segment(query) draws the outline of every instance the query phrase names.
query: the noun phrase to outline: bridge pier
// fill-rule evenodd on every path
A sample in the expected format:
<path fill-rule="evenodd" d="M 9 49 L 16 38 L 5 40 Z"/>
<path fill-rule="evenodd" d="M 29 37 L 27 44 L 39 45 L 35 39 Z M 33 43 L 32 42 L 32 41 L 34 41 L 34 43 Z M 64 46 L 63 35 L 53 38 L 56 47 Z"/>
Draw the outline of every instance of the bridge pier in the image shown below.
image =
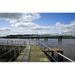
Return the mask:
<path fill-rule="evenodd" d="M 48 41 L 48 38 L 45 38 L 44 41 Z"/>
<path fill-rule="evenodd" d="M 59 36 L 58 39 L 58 46 L 62 46 L 62 36 Z"/>

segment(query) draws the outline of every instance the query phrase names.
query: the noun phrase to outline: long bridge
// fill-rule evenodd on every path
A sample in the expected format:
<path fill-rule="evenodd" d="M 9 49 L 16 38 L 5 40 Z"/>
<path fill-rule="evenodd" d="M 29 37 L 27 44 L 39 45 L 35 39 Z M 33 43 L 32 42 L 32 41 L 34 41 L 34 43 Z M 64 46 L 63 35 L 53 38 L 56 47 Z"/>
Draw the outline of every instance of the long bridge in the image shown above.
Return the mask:
<path fill-rule="evenodd" d="M 42 39 L 46 40 L 51 39 L 58 39 L 58 43 L 60 40 L 62 43 L 62 39 L 75 39 L 75 37 L 70 35 L 64 36 L 66 35 L 9 35 L 5 37 L 1 37 L 3 38 L 12 39 L 39 39 L 37 40 Z"/>
<path fill-rule="evenodd" d="M 35 38 L 42 38 L 40 39 L 45 38 L 61 38 L 59 37 L 66 38 L 75 38 L 74 36 L 70 35 L 39 35 L 33 34 L 35 35 L 32 34 L 28 34 L 30 35 L 10 35 L 3 37 L 6 38 L 24 38 L 25 39 L 30 38 L 34 39 Z"/>

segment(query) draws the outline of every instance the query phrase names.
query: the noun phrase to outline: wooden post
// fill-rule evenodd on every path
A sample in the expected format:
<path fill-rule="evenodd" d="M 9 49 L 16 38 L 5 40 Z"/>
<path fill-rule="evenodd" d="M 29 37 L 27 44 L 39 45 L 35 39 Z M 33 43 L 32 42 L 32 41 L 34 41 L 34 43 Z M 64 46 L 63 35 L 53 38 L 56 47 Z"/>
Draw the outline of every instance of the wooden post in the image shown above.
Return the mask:
<path fill-rule="evenodd" d="M 51 51 L 51 56 L 54 57 L 54 51 Z M 53 59 L 50 60 L 53 62 Z"/>
<path fill-rule="evenodd" d="M 51 51 L 51 56 L 54 57 L 54 51 Z"/>
<path fill-rule="evenodd" d="M 7 44 L 8 46 L 8 41 L 10 40 L 7 40 Z"/>
<path fill-rule="evenodd" d="M 58 62 L 63 62 L 63 57 L 58 54 Z M 62 54 L 63 54 L 63 51 L 57 51 Z"/>

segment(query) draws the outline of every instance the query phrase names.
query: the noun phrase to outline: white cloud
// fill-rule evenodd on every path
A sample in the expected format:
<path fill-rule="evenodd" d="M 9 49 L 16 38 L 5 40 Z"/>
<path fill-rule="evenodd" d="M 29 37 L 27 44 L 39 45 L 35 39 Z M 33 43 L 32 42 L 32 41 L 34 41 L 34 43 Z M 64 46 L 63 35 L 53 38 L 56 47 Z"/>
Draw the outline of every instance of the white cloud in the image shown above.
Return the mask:
<path fill-rule="evenodd" d="M 6 31 L 4 32 L 10 31 L 10 28 L 6 27 L 2 27 L 4 28 L 0 28 L 0 33 L 2 30 L 2 32 Z"/>
<path fill-rule="evenodd" d="M 9 29 L 11 28 L 5 27 L 1 28 L 0 29 L 0 36 L 4 36 L 8 35 L 11 30 Z"/>
<path fill-rule="evenodd" d="M 27 14 L 23 14 L 20 19 L 20 21 L 26 22 L 30 22 L 40 18 L 41 17 L 40 14 L 34 13 L 31 13 Z"/>
<path fill-rule="evenodd" d="M 75 35 L 74 31 L 75 33 L 75 21 L 70 22 L 72 23 L 66 24 L 62 24 L 59 22 L 56 23 L 53 28 L 57 31 L 58 31 L 58 34 L 66 34 Z"/>
<path fill-rule="evenodd" d="M 19 27 L 29 27 L 27 28 L 32 27 L 38 26 L 38 25 L 32 22 L 16 22 L 15 24 L 11 24 L 12 26 Z"/>
<path fill-rule="evenodd" d="M 29 13 L 25 14 L 22 14 L 21 13 L 20 18 L 14 18 L 16 19 L 10 18 L 5 18 L 5 20 L 9 22 L 11 26 L 16 27 L 26 27 L 30 28 L 31 27 L 35 27 L 39 25 L 35 23 L 34 24 L 34 20 L 39 19 L 41 17 L 40 14 L 36 13 Z"/>
<path fill-rule="evenodd" d="M 5 18 L 5 20 L 9 22 L 11 24 L 13 24 L 17 22 L 17 20 L 13 19 Z"/>
<path fill-rule="evenodd" d="M 49 30 L 50 28 L 50 26 L 42 26 L 38 25 L 38 26 L 31 28 L 34 30 Z"/>

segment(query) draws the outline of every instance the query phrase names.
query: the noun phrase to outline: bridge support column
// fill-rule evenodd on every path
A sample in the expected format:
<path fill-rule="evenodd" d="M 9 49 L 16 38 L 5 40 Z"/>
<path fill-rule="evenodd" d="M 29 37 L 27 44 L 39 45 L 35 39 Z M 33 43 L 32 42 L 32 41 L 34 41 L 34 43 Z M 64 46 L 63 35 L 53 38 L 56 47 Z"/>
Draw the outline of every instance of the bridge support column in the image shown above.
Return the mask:
<path fill-rule="evenodd" d="M 48 41 L 48 38 L 45 38 L 44 41 Z"/>
<path fill-rule="evenodd" d="M 62 36 L 59 36 L 58 39 L 58 45 L 61 46 L 62 44 Z"/>

